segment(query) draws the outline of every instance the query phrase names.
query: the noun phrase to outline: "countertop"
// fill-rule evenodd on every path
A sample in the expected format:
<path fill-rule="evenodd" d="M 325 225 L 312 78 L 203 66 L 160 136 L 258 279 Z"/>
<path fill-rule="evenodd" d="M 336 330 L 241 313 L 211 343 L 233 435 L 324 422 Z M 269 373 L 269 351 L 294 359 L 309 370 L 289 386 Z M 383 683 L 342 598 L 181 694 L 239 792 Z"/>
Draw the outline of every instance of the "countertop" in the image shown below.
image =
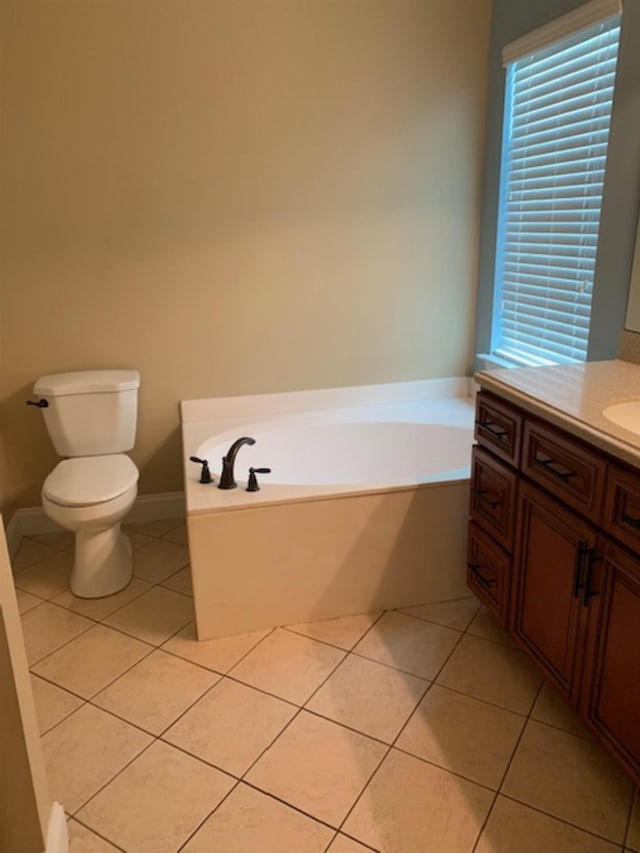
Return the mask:
<path fill-rule="evenodd" d="M 619 360 L 611 360 L 573 365 L 563 365 L 547 367 L 519 368 L 479 371 L 474 378 L 480 386 L 545 419 L 594 445 L 613 456 L 640 468 L 640 436 L 612 422 L 602 415 L 602 410 L 611 404 L 640 399 L 640 364 Z"/>

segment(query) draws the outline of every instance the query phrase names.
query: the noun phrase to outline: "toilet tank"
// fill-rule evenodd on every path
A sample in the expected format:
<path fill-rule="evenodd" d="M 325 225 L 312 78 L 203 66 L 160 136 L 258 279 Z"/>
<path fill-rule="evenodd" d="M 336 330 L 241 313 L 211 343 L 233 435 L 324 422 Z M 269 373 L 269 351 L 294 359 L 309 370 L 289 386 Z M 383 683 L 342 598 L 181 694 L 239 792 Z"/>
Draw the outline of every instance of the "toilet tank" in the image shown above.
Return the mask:
<path fill-rule="evenodd" d="M 134 447 L 137 418 L 137 403 L 140 380 L 139 372 L 132 370 L 100 370 L 63 373 L 41 377 L 34 385 L 34 394 L 47 401 L 48 406 L 41 409 L 49 435 L 58 454 L 67 457 L 88 456 L 127 452 Z"/>

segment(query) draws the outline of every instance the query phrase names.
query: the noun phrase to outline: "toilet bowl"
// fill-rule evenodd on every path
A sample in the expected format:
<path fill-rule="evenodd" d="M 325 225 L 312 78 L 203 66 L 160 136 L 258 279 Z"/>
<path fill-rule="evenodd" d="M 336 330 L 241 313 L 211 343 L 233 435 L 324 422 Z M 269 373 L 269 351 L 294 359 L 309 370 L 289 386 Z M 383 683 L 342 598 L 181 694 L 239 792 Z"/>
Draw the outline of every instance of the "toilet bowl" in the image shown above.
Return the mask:
<path fill-rule="evenodd" d="M 80 371 L 48 375 L 36 380 L 33 391 L 40 399 L 28 402 L 40 410 L 56 451 L 63 459 L 45 479 L 41 494 L 43 507 L 47 515 L 60 526 L 75 533 L 75 557 L 70 582 L 72 592 L 79 597 L 94 598 L 111 595 L 126 587 L 132 576 L 132 552 L 130 540 L 120 529 L 121 522 L 137 497 L 138 468 L 125 453 L 134 447 L 137 419 L 137 405 L 140 376 L 134 369 Z"/>
<path fill-rule="evenodd" d="M 93 598 L 111 595 L 123 589 L 132 578 L 132 550 L 129 538 L 121 531 L 120 523 L 132 506 L 137 495 L 138 469 L 129 457 L 123 454 L 101 456 L 75 458 L 60 462 L 44 481 L 41 495 L 43 507 L 47 515 L 60 526 L 75 533 L 75 558 L 70 580 L 71 591 L 78 597 Z"/>

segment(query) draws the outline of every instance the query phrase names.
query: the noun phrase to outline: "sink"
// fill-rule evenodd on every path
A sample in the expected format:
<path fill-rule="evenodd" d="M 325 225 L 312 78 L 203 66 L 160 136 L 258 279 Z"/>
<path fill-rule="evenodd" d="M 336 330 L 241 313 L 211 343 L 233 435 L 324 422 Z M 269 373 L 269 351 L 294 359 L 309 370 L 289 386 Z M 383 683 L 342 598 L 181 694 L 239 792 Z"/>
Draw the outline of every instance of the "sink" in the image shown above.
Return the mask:
<path fill-rule="evenodd" d="M 603 409 L 602 413 L 607 419 L 620 426 L 630 431 L 640 435 L 640 400 L 633 400 L 611 405 Z"/>

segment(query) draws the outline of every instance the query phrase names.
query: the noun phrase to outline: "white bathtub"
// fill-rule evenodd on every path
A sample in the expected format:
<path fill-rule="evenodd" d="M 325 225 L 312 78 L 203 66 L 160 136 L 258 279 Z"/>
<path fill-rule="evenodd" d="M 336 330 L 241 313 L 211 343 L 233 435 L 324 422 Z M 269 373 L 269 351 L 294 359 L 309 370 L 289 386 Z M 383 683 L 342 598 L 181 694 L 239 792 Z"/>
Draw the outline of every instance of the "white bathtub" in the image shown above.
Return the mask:
<path fill-rule="evenodd" d="M 465 555 L 468 484 L 474 408 L 468 380 L 437 380 L 359 388 L 182 402 L 182 415 L 187 513 L 198 637 L 204 639 L 274 626 L 458 597 L 465 594 Z M 242 434 L 255 438 L 255 445 L 241 447 L 234 467 L 239 488 L 229 491 L 217 489 L 222 459 L 232 442 Z M 272 468 L 272 473 L 260 477 L 260 492 L 246 492 L 248 466 Z M 199 468 L 188 460 L 191 455 L 208 459 L 215 484 L 199 484 Z"/>

